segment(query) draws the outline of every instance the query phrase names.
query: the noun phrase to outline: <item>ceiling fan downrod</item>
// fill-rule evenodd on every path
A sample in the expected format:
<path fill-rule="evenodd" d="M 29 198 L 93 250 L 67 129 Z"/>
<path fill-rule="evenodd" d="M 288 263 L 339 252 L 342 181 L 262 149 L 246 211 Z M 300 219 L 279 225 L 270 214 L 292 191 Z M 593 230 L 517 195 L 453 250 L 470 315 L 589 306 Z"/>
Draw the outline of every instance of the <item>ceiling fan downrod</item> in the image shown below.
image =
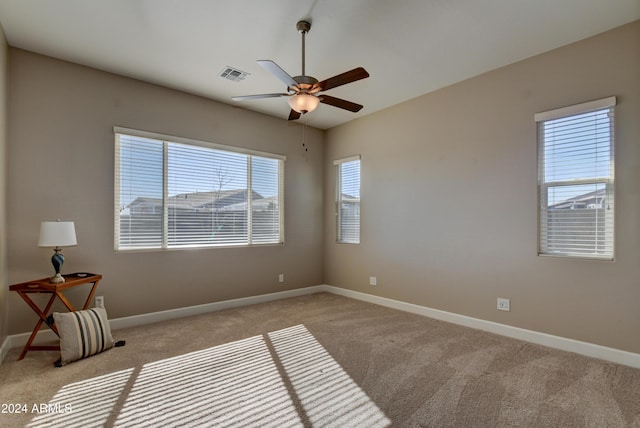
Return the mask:
<path fill-rule="evenodd" d="M 305 39 L 306 33 L 311 29 L 311 23 L 307 21 L 302 20 L 297 22 L 296 27 L 298 31 L 302 34 L 302 71 L 301 75 L 304 76 L 306 75 L 305 68 Z"/>

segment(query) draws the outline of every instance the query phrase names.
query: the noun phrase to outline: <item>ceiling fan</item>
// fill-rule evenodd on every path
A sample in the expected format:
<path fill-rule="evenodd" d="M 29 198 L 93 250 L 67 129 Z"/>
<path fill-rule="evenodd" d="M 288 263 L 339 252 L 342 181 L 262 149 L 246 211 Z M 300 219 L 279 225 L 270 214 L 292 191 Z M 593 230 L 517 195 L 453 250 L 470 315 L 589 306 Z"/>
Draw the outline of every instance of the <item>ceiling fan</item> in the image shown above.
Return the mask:
<path fill-rule="evenodd" d="M 353 112 L 358 112 L 363 106 L 346 100 L 322 94 L 321 93 L 330 89 L 369 77 L 368 73 L 363 67 L 359 67 L 319 82 L 315 77 L 305 75 L 305 36 L 311 28 L 310 22 L 302 20 L 297 23 L 296 28 L 302 35 L 302 72 L 300 76 L 292 77 L 272 60 L 258 60 L 257 62 L 264 68 L 287 85 L 287 93 L 277 93 L 241 96 L 231 97 L 235 101 L 242 101 L 266 98 L 287 97 L 291 109 L 288 120 L 296 120 L 303 114 L 313 111 L 320 102 Z"/>

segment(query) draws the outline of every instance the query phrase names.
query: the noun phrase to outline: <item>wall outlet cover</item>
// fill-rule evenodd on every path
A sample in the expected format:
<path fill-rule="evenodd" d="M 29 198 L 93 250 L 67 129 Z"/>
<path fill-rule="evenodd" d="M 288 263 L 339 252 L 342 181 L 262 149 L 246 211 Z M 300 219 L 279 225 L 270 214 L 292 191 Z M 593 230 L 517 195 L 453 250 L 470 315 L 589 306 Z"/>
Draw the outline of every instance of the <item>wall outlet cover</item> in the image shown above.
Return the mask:
<path fill-rule="evenodd" d="M 497 298 L 497 309 L 499 310 L 506 311 L 510 311 L 510 300 L 505 298 Z"/>

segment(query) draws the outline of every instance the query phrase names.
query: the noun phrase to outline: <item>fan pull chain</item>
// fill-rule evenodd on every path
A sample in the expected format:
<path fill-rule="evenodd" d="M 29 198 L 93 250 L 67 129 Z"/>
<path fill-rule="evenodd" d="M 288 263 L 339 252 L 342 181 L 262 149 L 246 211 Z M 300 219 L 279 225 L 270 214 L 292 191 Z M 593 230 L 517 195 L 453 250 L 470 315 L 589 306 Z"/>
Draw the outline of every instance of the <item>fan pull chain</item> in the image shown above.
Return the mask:
<path fill-rule="evenodd" d="M 308 148 L 306 145 L 306 138 L 307 118 L 305 114 L 303 117 L 303 125 L 302 132 L 303 130 L 302 137 L 302 146 L 305 150 L 305 152 L 308 152 Z"/>

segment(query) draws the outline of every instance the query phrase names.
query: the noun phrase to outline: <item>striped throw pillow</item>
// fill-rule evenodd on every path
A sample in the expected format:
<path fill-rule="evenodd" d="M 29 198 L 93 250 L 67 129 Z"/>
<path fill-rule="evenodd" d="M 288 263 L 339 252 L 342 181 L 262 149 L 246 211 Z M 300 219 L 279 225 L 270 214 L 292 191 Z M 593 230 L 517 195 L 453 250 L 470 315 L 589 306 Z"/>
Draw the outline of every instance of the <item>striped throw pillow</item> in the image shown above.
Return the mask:
<path fill-rule="evenodd" d="M 53 317 L 60 336 L 60 347 L 61 355 L 60 364 L 63 365 L 98 353 L 111 348 L 114 344 L 106 311 L 103 307 L 96 307 L 91 309 L 65 313 L 54 313 Z"/>

